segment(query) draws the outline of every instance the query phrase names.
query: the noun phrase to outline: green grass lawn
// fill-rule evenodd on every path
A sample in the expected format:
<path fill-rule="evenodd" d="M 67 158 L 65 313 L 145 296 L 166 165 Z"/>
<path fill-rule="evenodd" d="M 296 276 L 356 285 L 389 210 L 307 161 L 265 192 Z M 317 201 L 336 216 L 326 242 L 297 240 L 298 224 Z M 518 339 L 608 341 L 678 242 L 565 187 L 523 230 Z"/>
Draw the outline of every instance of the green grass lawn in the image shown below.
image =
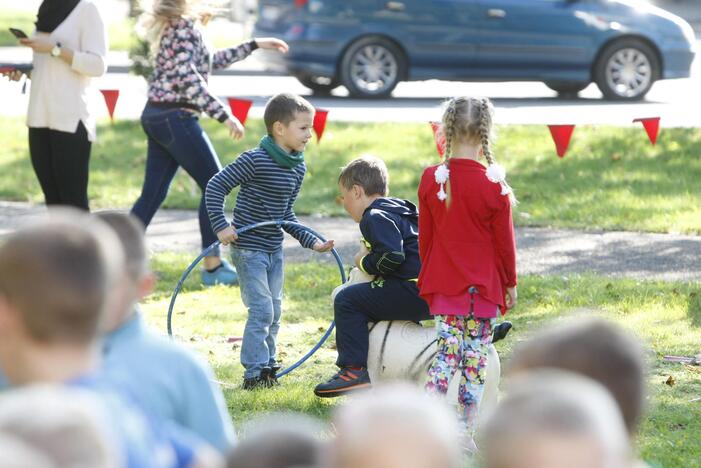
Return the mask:
<path fill-rule="evenodd" d="M 506 340 L 496 344 L 503 363 L 507 361 L 515 343 L 537 334 L 541 327 L 564 320 L 576 313 L 597 313 L 622 325 L 637 335 L 645 344 L 650 365 L 649 386 L 649 411 L 643 423 L 638 445 L 641 456 L 655 466 L 691 466 L 701 458 L 701 401 L 701 368 L 663 362 L 663 355 L 694 355 L 701 352 L 701 285 L 670 282 L 645 282 L 630 280 L 614 280 L 592 276 L 547 277 L 526 275 L 520 279 L 518 308 L 508 316 L 515 328 Z M 238 288 L 219 287 L 204 289 L 197 283 L 197 275 L 193 274 L 179 297 L 174 310 L 173 331 L 182 340 L 208 357 L 221 381 L 225 383 L 225 394 L 230 412 L 238 426 L 261 413 L 286 410 L 299 411 L 326 420 L 334 406 L 343 400 L 324 400 L 316 398 L 312 392 L 314 385 L 334 372 L 335 353 L 332 339 L 302 367 L 283 379 L 280 388 L 250 392 L 238 389 L 242 374 L 238 347 L 227 343 L 227 336 L 241 336 L 245 320 L 245 311 L 241 302 Z M 295 361 L 317 341 L 332 318 L 330 291 L 339 282 L 337 270 L 332 266 L 311 263 L 287 265 L 283 322 L 279 337 L 280 354 L 286 366 Z M 144 309 L 150 323 L 159 330 L 165 330 L 165 319 L 172 289 L 191 258 L 182 254 L 158 254 L 153 265 L 159 276 L 158 291 L 147 300 Z M 677 383 L 671 387 L 664 383 L 671 374 Z"/>
<path fill-rule="evenodd" d="M 495 152 L 498 160 L 507 168 L 510 182 L 521 202 L 516 211 L 515 222 L 520 225 L 694 233 L 701 233 L 701 157 L 701 129 L 663 129 L 656 147 L 650 146 L 642 128 L 582 127 L 575 131 L 570 151 L 564 159 L 557 158 L 546 126 L 506 126 L 499 128 Z M 359 154 L 370 153 L 382 157 L 390 169 L 391 195 L 414 199 L 422 168 L 438 161 L 428 124 L 354 124 L 334 123 L 331 112 L 331 120 L 321 144 L 311 143 L 306 153 L 309 170 L 295 208 L 298 214 L 342 215 L 342 207 L 336 203 L 338 169 Z M 99 139 L 93 149 L 90 182 L 90 197 L 93 207 L 130 207 L 140 193 L 146 155 L 144 135 L 137 121 L 117 120 L 113 125 L 103 121 L 98 131 Z M 19 118 L 0 118 L 0 133 L 6 149 L 0 154 L 0 199 L 42 201 L 41 193 L 30 166 L 23 120 Z M 229 140 L 225 127 L 209 119 L 203 119 L 203 124 L 224 164 L 230 162 L 242 151 L 256 145 L 264 129 L 260 119 L 247 122 L 247 136 L 240 143 Z M 164 206 L 172 208 L 196 208 L 199 202 L 199 188 L 185 173 L 179 173 Z"/>

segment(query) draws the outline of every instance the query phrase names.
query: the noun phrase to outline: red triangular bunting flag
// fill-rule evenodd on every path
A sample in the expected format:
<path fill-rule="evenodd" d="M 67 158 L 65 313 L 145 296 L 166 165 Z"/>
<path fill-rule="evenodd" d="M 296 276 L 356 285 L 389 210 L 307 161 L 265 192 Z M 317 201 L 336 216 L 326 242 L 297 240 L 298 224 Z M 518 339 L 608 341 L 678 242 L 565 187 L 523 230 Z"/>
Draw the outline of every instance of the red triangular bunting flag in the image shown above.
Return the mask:
<path fill-rule="evenodd" d="M 429 123 L 432 129 L 437 150 L 440 156 L 443 157 L 445 153 L 445 149 L 446 145 L 445 135 L 443 134 L 442 129 L 441 123 L 431 121 Z"/>
<path fill-rule="evenodd" d="M 313 128 L 317 136 L 317 142 L 319 142 L 324 132 L 326 124 L 329 110 L 317 109 L 316 110 L 313 123 Z"/>
<path fill-rule="evenodd" d="M 117 101 L 119 97 L 119 90 L 109 89 L 102 89 L 100 90 L 103 95 L 107 108 L 109 115 L 111 120 L 113 120 L 113 116 Z"/>
<path fill-rule="evenodd" d="M 557 153 L 560 158 L 563 158 L 568 150 L 569 145 L 571 137 L 575 127 L 575 125 L 549 125 L 549 127 L 551 134 L 556 146 Z"/>
<path fill-rule="evenodd" d="M 651 143 L 655 146 L 659 132 L 660 117 L 654 117 L 652 118 L 642 118 L 634 119 L 633 123 L 634 122 L 641 122 L 643 125 L 649 138 Z"/>
<path fill-rule="evenodd" d="M 240 122 L 244 126 L 247 119 L 248 113 L 252 105 L 252 101 L 243 99 L 232 98 L 228 98 L 228 102 L 232 113 Z"/>

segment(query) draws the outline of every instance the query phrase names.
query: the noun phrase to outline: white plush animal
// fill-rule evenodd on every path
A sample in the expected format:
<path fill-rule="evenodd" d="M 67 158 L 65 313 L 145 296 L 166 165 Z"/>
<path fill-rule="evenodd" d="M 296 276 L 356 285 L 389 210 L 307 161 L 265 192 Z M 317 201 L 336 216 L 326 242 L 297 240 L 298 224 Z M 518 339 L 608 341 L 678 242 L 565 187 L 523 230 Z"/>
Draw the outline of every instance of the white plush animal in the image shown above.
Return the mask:
<path fill-rule="evenodd" d="M 424 327 L 417 323 L 406 321 L 383 321 L 369 324 L 370 335 L 369 339 L 368 370 L 373 385 L 388 381 L 405 380 L 414 381 L 421 385 L 425 384 L 428 369 L 436 353 L 436 333 L 434 327 Z M 484 415 L 496 406 L 501 369 L 499 357 L 494 346 L 489 346 L 484 392 L 480 408 L 480 415 Z M 354 267 L 350 272 L 348 281 L 334 289 L 332 296 L 333 301 L 340 290 L 352 284 L 368 282 L 373 279 Z M 457 395 L 460 377 L 457 372 L 450 384 L 447 398 L 450 403 L 457 404 Z"/>

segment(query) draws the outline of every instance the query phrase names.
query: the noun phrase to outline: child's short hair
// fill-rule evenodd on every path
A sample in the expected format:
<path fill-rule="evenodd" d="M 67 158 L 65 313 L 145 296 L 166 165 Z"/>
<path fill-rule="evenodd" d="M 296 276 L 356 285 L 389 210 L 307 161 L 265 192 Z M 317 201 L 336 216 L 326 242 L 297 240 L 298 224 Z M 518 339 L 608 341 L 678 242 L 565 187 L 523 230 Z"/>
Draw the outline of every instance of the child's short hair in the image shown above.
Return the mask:
<path fill-rule="evenodd" d="M 283 414 L 272 414 L 247 424 L 244 430 L 245 437 L 239 442 L 229 454 L 227 460 L 227 468 L 288 468 L 315 467 L 319 466 L 323 445 L 317 436 L 323 431 L 319 423 L 303 415 Z"/>
<path fill-rule="evenodd" d="M 295 118 L 296 114 L 306 112 L 314 115 L 315 110 L 313 106 L 305 99 L 297 95 L 289 93 L 281 93 L 272 97 L 267 103 L 264 112 L 264 120 L 268 134 L 272 136 L 273 130 L 273 126 L 275 122 L 280 122 L 286 126 Z"/>
<path fill-rule="evenodd" d="M 114 468 L 118 466 L 119 455 L 117 444 L 113 437 L 104 409 L 95 395 L 85 390 L 64 386 L 34 385 L 7 391 L 0 395 L 0 467 L 73 467 Z"/>
<path fill-rule="evenodd" d="M 461 465 L 458 441 L 459 430 L 456 418 L 444 401 L 433 398 L 411 385 L 403 384 L 393 384 L 379 387 L 357 395 L 345 405 L 337 409 L 334 424 L 338 433 L 330 448 L 328 464 L 323 465 L 338 468 L 352 468 L 364 466 L 383 467 L 400 467 L 426 468 L 438 466 L 446 468 L 456 468 Z"/>
<path fill-rule="evenodd" d="M 0 249 L 0 294 L 20 315 L 24 325 L 32 338 L 42 342 L 68 341 L 83 344 L 91 342 L 97 335 L 99 323 L 105 308 L 109 291 L 123 268 L 123 252 L 114 234 L 102 223 L 74 210 L 54 210 L 49 219 L 19 230 L 7 237 Z"/>
<path fill-rule="evenodd" d="M 630 459 L 630 443 L 620 413 L 614 400 L 602 385 L 581 375 L 550 369 L 540 369 L 514 379 L 510 382 L 506 397 L 501 401 L 480 430 L 478 443 L 485 458 L 487 468 L 514 468 L 539 466 L 535 460 L 550 466 L 564 466 L 574 454 L 563 452 L 573 440 L 590 447 L 584 453 L 592 457 L 591 466 L 626 466 Z M 557 457 L 543 462 L 542 457 Z"/>
<path fill-rule="evenodd" d="M 125 255 L 126 270 L 131 279 L 136 282 L 149 272 L 145 238 L 145 231 L 143 223 L 132 214 L 115 211 L 104 211 L 95 213 L 95 216 L 105 223 L 115 232 L 123 248 Z"/>
<path fill-rule="evenodd" d="M 618 403 L 628 430 L 631 434 L 635 432 L 643 410 L 645 397 L 645 364 L 641 344 L 619 327 L 603 319 L 597 318 L 586 318 L 549 329 L 517 347 L 509 364 L 510 372 L 529 371 L 536 368 L 557 368 L 586 376 L 598 382 L 608 389 Z"/>
<path fill-rule="evenodd" d="M 389 176 L 387 168 L 383 160 L 379 158 L 369 155 L 364 155 L 350 162 L 347 166 L 343 167 L 338 179 L 338 183 L 348 191 L 355 185 L 362 187 L 366 195 L 376 195 L 387 196 L 389 185 Z"/>

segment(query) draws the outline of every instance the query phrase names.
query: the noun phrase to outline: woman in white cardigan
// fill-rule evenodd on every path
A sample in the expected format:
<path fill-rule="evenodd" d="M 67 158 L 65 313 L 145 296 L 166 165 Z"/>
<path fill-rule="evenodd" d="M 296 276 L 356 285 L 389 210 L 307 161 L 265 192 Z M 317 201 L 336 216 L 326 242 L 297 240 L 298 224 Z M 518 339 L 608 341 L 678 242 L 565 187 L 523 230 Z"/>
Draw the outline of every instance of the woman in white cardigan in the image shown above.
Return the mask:
<path fill-rule="evenodd" d="M 33 49 L 33 69 L 31 73 L 31 87 L 27 119 L 29 130 L 29 147 L 32 164 L 44 194 L 47 205 L 71 205 L 85 210 L 89 209 L 87 191 L 91 144 L 95 139 L 95 117 L 91 108 L 94 91 L 91 87 L 91 78 L 103 75 L 106 70 L 107 34 L 104 22 L 93 0 L 43 0 L 38 12 L 35 32 L 32 37 L 20 40 L 21 44 Z"/>

